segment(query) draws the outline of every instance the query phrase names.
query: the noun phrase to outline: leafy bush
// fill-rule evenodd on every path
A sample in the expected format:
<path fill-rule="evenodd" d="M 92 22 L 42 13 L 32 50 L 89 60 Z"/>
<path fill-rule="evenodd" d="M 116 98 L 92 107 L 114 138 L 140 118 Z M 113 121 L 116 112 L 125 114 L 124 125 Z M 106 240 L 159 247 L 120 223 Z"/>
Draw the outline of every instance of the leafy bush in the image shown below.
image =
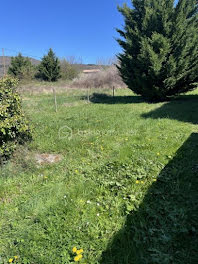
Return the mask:
<path fill-rule="evenodd" d="M 27 80 L 33 79 L 33 78 L 35 74 L 35 69 L 31 62 L 29 58 L 23 57 L 21 53 L 19 53 L 18 56 L 14 57 L 11 58 L 11 63 L 8 70 L 8 74 L 13 75 L 11 76 L 16 77 L 21 80 L 24 79 L 29 79 Z"/>
<path fill-rule="evenodd" d="M 20 97 L 16 90 L 16 85 L 17 87 L 18 81 L 11 77 L 5 77 L 0 80 L 0 161 L 11 154 L 15 148 L 17 143 L 22 143 L 26 140 L 31 138 L 31 134 L 29 126 L 22 112 L 21 106 L 21 102 Z"/>
<path fill-rule="evenodd" d="M 76 68 L 65 59 L 61 60 L 61 65 L 60 63 L 61 71 L 61 78 L 64 80 L 72 80 L 78 76 L 78 72 Z"/>
<path fill-rule="evenodd" d="M 139 94 L 151 101 L 158 101 L 165 100 L 170 96 L 176 95 L 191 90 L 195 87 L 194 83 L 198 82 L 198 51 L 197 47 L 198 37 L 197 31 L 198 23 L 198 6 L 196 0 L 180 0 L 175 7 L 173 0 L 165 0 L 159 1 L 153 0 L 143 1 L 132 0 L 133 5 L 132 9 L 125 5 L 119 9 L 125 19 L 125 25 L 124 30 L 118 30 L 121 36 L 118 41 L 124 51 L 118 56 L 120 64 L 119 69 L 123 79 L 127 86 L 137 94 Z"/>

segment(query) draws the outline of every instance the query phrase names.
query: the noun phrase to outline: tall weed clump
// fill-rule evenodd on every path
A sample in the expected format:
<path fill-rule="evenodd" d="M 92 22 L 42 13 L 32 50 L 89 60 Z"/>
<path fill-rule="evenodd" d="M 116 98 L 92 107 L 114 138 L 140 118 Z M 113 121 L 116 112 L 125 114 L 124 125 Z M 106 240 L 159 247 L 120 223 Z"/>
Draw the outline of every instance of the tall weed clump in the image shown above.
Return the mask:
<path fill-rule="evenodd" d="M 31 130 L 29 125 L 22 111 L 21 100 L 19 95 L 16 89 L 18 82 L 18 80 L 12 77 L 5 77 L 0 79 L 0 163 L 12 153 L 16 147 L 17 143 L 21 143 L 20 144 L 29 139 L 31 139 Z"/>

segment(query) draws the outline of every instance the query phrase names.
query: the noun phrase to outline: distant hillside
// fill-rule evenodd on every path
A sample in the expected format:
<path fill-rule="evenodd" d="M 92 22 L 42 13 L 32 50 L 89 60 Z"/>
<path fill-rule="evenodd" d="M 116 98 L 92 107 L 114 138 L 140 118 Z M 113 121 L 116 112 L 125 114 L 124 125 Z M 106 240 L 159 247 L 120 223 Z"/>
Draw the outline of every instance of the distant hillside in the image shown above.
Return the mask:
<path fill-rule="evenodd" d="M 108 68 L 108 66 L 101 65 L 89 64 L 73 64 L 75 67 L 79 72 L 83 72 L 85 70 L 91 70 L 95 69 Z M 0 77 L 4 76 L 3 75 L 4 70 L 3 67 L 4 67 L 3 64 L 3 56 L 0 56 Z M 6 71 L 7 71 L 11 62 L 11 56 L 5 56 L 5 63 Z M 40 61 L 33 58 L 29 58 L 31 61 L 33 65 L 37 65 L 41 62 Z"/>
<path fill-rule="evenodd" d="M 3 76 L 4 69 L 2 68 L 4 67 L 3 56 L 0 56 L 0 77 Z M 11 56 L 6 56 L 4 57 L 5 59 L 5 65 L 6 71 L 7 71 L 11 62 Z M 31 61 L 33 65 L 37 65 L 41 62 L 40 61 L 33 58 L 29 58 Z"/>

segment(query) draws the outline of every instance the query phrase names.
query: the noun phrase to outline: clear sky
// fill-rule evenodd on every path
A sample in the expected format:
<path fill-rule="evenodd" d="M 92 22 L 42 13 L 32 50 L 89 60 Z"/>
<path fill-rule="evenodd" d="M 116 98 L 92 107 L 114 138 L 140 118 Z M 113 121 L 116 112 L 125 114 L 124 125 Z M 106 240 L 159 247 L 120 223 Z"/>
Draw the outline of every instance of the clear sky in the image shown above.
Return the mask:
<path fill-rule="evenodd" d="M 16 51 L 20 51 L 24 54 L 42 57 L 51 46 L 59 57 L 70 56 L 82 57 L 84 63 L 95 63 L 98 58 L 105 58 L 113 56 L 121 50 L 114 38 L 118 36 L 115 30 L 116 27 L 120 28 L 123 23 L 123 19 L 121 15 L 117 10 L 117 4 L 121 5 L 125 2 L 130 3 L 130 0 L 3 0 L 1 3 L 1 13 L 0 17 L 1 21 L 0 32 L 0 48 L 5 48 L 6 55 L 16 55 Z"/>

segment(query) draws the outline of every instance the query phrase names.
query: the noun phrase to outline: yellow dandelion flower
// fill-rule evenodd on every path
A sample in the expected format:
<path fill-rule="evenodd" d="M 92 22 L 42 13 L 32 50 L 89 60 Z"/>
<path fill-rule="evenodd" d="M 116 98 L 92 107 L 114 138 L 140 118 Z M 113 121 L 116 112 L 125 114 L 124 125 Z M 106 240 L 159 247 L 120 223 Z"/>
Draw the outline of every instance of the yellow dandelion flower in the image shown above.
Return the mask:
<path fill-rule="evenodd" d="M 79 254 L 83 253 L 83 249 L 80 249 L 76 251 L 76 254 L 79 255 Z"/>
<path fill-rule="evenodd" d="M 136 184 L 139 184 L 139 180 L 136 180 Z"/>
<path fill-rule="evenodd" d="M 13 262 L 13 258 L 10 258 L 9 261 L 9 263 L 12 263 Z"/>
<path fill-rule="evenodd" d="M 83 254 L 79 254 L 78 256 L 79 260 L 82 259 L 83 256 L 81 255 Z"/>
<path fill-rule="evenodd" d="M 74 258 L 75 263 L 76 262 L 80 260 L 79 255 L 75 257 Z"/>
<path fill-rule="evenodd" d="M 77 252 L 77 248 L 75 247 L 73 247 L 72 252 L 75 253 Z"/>
<path fill-rule="evenodd" d="M 141 184 L 144 184 L 144 181 L 141 181 Z"/>
<path fill-rule="evenodd" d="M 79 255 L 83 252 L 83 249 L 79 249 L 81 250 L 78 250 L 77 249 L 76 254 Z"/>
<path fill-rule="evenodd" d="M 18 259 L 18 256 L 14 256 L 15 260 Z"/>

